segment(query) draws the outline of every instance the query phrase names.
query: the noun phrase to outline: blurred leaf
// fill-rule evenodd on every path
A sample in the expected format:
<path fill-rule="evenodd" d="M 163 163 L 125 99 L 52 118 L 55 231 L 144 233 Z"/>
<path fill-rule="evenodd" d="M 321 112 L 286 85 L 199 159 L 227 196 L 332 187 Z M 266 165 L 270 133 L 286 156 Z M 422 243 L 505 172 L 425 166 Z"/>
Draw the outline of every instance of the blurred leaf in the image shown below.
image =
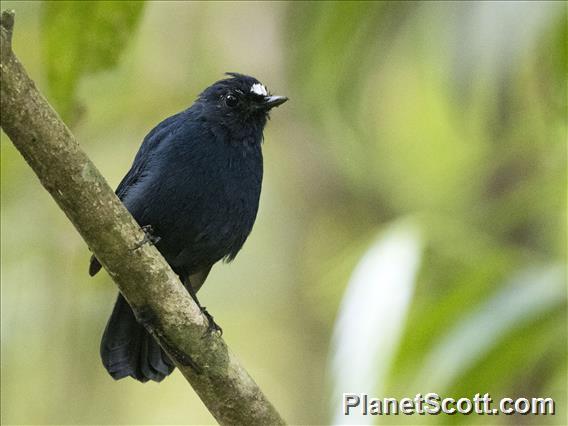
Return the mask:
<path fill-rule="evenodd" d="M 562 372 L 566 362 L 566 329 L 565 325 L 566 305 L 559 304 L 545 312 L 519 322 L 517 326 L 511 329 L 497 341 L 495 346 L 468 369 L 463 371 L 447 392 L 451 396 L 470 395 L 481 389 L 491 394 L 493 398 L 509 397 L 538 396 L 545 395 L 555 398 L 557 415 L 547 421 L 544 419 L 534 420 L 534 424 L 566 424 L 566 389 L 554 389 L 551 393 L 546 386 L 557 377 L 566 377 Z M 485 424 L 481 419 L 475 419 L 470 416 L 455 416 L 453 423 L 457 424 L 472 423 Z"/>
<path fill-rule="evenodd" d="M 42 28 L 43 55 L 47 70 L 50 99 L 62 117 L 69 122 L 76 118 L 77 112 L 76 90 L 81 77 L 85 74 L 112 68 L 116 65 L 139 21 L 145 4 L 140 1 L 114 1 L 110 2 L 88 1 L 81 2 L 73 1 L 51 1 L 43 3 Z"/>
<path fill-rule="evenodd" d="M 566 303 L 564 268 L 556 266 L 525 271 L 517 276 L 480 307 L 466 315 L 445 334 L 427 356 L 422 370 L 416 378 L 418 385 L 413 388 L 423 387 L 443 392 L 459 379 L 460 375 L 481 358 L 502 339 L 521 324 L 532 320 L 561 305 Z"/>
<path fill-rule="evenodd" d="M 358 106 L 360 100 L 365 103 L 364 111 L 381 97 L 374 96 L 368 97 L 368 80 L 377 78 L 377 70 L 393 49 L 393 41 L 407 18 L 416 8 L 415 2 L 300 2 L 290 8 L 289 29 L 294 38 L 294 46 L 289 63 L 290 75 L 303 77 L 299 79 L 293 78 L 297 92 L 291 96 L 301 95 L 304 101 L 300 106 L 306 109 L 311 121 L 322 126 L 330 153 L 335 156 L 336 166 L 356 191 L 366 182 L 374 165 L 368 152 L 368 143 L 375 138 L 373 122 L 369 122 Z"/>
<path fill-rule="evenodd" d="M 354 390 L 371 394 L 378 388 L 378 393 L 382 391 L 385 378 L 402 332 L 408 308 L 414 292 L 415 278 L 420 264 L 421 254 L 421 240 L 414 225 L 407 223 L 395 223 L 382 232 L 367 251 L 353 272 L 341 304 L 335 326 L 331 350 L 332 404 L 334 424 L 367 424 L 373 420 L 369 416 L 363 417 L 355 414 L 348 417 L 343 414 L 341 401 L 336 400 L 344 393 Z"/>

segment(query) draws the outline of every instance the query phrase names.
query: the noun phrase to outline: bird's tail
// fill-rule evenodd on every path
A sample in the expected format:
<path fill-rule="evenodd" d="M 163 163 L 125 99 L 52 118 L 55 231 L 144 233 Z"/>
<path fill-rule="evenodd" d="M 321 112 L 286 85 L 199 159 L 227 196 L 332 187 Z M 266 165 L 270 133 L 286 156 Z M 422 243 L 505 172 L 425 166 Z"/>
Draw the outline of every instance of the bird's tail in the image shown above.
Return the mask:
<path fill-rule="evenodd" d="M 116 380 L 129 376 L 141 382 L 151 380 L 159 382 L 169 375 L 175 368 L 172 362 L 156 341 L 136 319 L 132 310 L 124 298 L 119 294 L 113 310 L 104 332 L 101 343 L 100 351 L 103 364 L 111 376 Z"/>

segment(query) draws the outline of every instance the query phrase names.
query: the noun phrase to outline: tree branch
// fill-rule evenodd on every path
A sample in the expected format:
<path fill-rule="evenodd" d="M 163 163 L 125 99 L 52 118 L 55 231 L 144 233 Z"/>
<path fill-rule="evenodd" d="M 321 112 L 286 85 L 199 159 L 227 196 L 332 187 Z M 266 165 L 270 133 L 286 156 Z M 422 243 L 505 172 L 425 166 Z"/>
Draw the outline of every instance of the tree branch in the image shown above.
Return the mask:
<path fill-rule="evenodd" d="M 89 246 L 108 272 L 132 307 L 137 317 L 158 340 L 218 422 L 222 424 L 284 424 L 283 420 L 250 376 L 228 349 L 224 341 L 218 336 L 207 332 L 208 323 L 175 274 L 157 250 L 148 244 L 135 248 L 145 235 L 94 165 L 80 148 L 71 132 L 41 94 L 12 51 L 11 42 L 14 19 L 14 11 L 3 11 L 0 19 L 1 43 L 1 56 L 0 123 L 2 128 Z"/>

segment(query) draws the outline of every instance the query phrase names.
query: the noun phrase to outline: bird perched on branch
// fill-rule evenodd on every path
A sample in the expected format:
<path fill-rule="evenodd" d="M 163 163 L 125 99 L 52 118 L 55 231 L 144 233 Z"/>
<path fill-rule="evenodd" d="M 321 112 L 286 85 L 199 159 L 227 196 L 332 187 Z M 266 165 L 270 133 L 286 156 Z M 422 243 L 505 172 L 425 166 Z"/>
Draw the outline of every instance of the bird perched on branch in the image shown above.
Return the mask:
<path fill-rule="evenodd" d="M 263 171 L 262 150 L 263 130 L 269 117 L 269 111 L 287 101 L 287 97 L 271 95 L 256 78 L 236 73 L 228 73 L 229 78 L 218 81 L 203 91 L 191 107 L 162 121 L 145 137 L 129 171 L 118 186 L 116 193 L 139 224 L 145 228 L 150 238 L 180 279 L 208 319 L 211 328 L 221 330 L 198 301 L 196 294 L 204 282 L 212 266 L 221 259 L 229 261 L 235 258 L 251 231 L 257 214 Z M 174 370 L 174 364 L 154 339 L 136 319 L 126 300 L 119 294 L 101 341 L 101 355 L 104 366 L 113 378 L 120 379 L 129 376 L 142 382 L 162 380 Z M 89 272 L 92 277 L 101 269 L 101 264 L 92 256 Z"/>

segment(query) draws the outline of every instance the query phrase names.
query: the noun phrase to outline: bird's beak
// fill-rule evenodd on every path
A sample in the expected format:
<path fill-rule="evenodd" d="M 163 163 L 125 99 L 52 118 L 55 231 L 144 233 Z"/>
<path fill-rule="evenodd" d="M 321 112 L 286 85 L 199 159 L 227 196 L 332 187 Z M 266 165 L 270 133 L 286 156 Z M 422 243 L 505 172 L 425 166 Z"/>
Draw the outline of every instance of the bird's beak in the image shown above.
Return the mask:
<path fill-rule="evenodd" d="M 288 98 L 284 96 L 266 96 L 264 100 L 264 105 L 267 110 L 269 110 L 273 108 L 283 104 L 284 103 L 288 100 Z"/>

